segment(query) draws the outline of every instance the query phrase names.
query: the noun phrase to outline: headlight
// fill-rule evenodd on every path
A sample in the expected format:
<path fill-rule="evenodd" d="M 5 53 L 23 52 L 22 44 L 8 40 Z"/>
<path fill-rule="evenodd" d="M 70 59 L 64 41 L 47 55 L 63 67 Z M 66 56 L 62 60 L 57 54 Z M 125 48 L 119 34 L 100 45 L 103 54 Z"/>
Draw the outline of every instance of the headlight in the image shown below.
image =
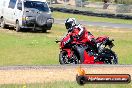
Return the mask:
<path fill-rule="evenodd" d="M 25 17 L 26 20 L 29 20 L 29 17 Z"/>
<path fill-rule="evenodd" d="M 23 17 L 22 20 L 31 20 L 35 19 L 35 17 Z"/>
<path fill-rule="evenodd" d="M 29 17 L 23 17 L 22 20 L 29 20 Z"/>
<path fill-rule="evenodd" d="M 54 19 L 52 18 L 48 19 L 47 18 L 47 23 L 54 23 Z"/>

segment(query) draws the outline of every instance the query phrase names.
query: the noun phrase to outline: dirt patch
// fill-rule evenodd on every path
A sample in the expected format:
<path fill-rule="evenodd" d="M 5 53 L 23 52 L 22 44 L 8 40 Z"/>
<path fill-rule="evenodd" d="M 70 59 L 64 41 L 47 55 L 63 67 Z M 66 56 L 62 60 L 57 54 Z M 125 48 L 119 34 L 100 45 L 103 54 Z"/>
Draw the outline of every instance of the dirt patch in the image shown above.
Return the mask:
<path fill-rule="evenodd" d="M 43 83 L 47 82 L 62 81 L 62 80 L 65 81 L 75 81 L 75 77 L 77 73 L 77 67 L 72 67 L 74 68 L 69 67 L 71 68 L 53 68 L 47 69 L 49 68 L 41 69 L 23 69 L 25 70 L 20 69 L 4 70 L 0 70 L 0 84 L 17 84 L 34 83 Z M 84 67 L 84 68 L 86 72 L 86 73 L 91 74 L 130 74 L 132 77 L 132 67 Z"/>
<path fill-rule="evenodd" d="M 34 70 L 30 69 L 28 70 L 16 70 L 0 71 L 0 84 L 18 84 L 33 83 L 38 83 L 49 82 L 53 81 L 66 80 L 71 80 L 73 81 L 75 77 L 74 76 L 74 72 L 70 69 L 62 70 L 64 69 L 58 69 L 60 70 L 54 69 L 44 69 Z"/>

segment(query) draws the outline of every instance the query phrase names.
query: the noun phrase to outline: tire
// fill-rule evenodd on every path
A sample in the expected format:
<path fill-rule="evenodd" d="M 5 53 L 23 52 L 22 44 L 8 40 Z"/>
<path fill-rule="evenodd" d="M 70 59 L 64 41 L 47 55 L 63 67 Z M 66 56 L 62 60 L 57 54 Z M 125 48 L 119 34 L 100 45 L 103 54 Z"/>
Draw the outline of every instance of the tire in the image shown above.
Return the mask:
<path fill-rule="evenodd" d="M 46 29 L 42 29 L 42 32 L 45 33 L 48 31 Z"/>
<path fill-rule="evenodd" d="M 47 28 L 47 27 L 43 28 L 42 27 L 42 32 L 45 33 L 48 31 L 46 30 L 51 30 L 51 27 Z"/>
<path fill-rule="evenodd" d="M 79 64 L 79 59 L 75 53 L 74 53 L 72 57 L 73 62 L 71 63 L 75 64 Z"/>
<path fill-rule="evenodd" d="M 16 29 L 15 27 L 17 33 L 18 32 L 21 30 L 19 23 L 19 21 L 17 21 L 16 24 Z"/>
<path fill-rule="evenodd" d="M 62 64 L 68 64 L 67 52 L 65 51 L 61 51 L 59 55 L 59 63 Z"/>
<path fill-rule="evenodd" d="M 61 51 L 59 55 L 59 60 L 60 64 L 79 64 L 79 61 L 76 55 L 74 53 L 71 58 L 68 58 L 67 52 L 65 51 Z"/>
<path fill-rule="evenodd" d="M 45 25 L 47 17 L 45 16 L 47 15 L 40 14 L 36 16 L 36 23 L 40 26 L 41 26 Z"/>
<path fill-rule="evenodd" d="M 5 18 L 1 18 L 0 21 L 0 25 L 2 29 L 3 27 L 3 30 L 6 26 L 4 19 Z"/>
<path fill-rule="evenodd" d="M 111 50 L 106 48 L 107 49 L 104 49 L 101 53 L 103 56 L 104 57 L 103 60 L 105 64 L 118 64 L 118 58 L 114 51 Z"/>

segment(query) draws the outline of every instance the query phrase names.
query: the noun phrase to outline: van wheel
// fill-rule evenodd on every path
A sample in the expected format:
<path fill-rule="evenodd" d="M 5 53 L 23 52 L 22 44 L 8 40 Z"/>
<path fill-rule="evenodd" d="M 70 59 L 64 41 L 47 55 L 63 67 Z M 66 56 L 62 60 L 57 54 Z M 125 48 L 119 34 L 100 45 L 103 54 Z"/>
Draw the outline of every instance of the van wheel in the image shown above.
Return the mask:
<path fill-rule="evenodd" d="M 5 28 L 6 25 L 5 24 L 4 18 L 1 18 L 0 20 L 0 24 L 1 28 Z"/>
<path fill-rule="evenodd" d="M 17 21 L 16 24 L 16 32 L 19 32 L 21 29 L 19 23 L 19 21 Z"/>
<path fill-rule="evenodd" d="M 46 29 L 42 29 L 42 32 L 45 33 L 48 31 Z"/>

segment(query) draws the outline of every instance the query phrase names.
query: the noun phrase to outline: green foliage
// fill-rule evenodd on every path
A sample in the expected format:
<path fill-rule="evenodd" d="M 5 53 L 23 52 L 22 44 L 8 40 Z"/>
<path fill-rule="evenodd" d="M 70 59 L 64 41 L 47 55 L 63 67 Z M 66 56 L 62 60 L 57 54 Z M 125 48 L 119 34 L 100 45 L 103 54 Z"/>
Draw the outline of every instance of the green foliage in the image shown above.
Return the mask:
<path fill-rule="evenodd" d="M 132 0 L 116 0 L 114 1 L 118 4 L 132 4 Z"/>
<path fill-rule="evenodd" d="M 132 4 L 132 0 L 113 0 L 116 2 L 114 3 L 121 4 Z M 112 0 L 82 0 L 85 1 L 97 2 L 110 1 L 114 1 Z"/>
<path fill-rule="evenodd" d="M 88 1 L 90 0 L 82 0 L 82 2 Z"/>
<path fill-rule="evenodd" d="M 104 0 L 89 0 L 87 1 L 96 2 L 102 2 Z"/>

